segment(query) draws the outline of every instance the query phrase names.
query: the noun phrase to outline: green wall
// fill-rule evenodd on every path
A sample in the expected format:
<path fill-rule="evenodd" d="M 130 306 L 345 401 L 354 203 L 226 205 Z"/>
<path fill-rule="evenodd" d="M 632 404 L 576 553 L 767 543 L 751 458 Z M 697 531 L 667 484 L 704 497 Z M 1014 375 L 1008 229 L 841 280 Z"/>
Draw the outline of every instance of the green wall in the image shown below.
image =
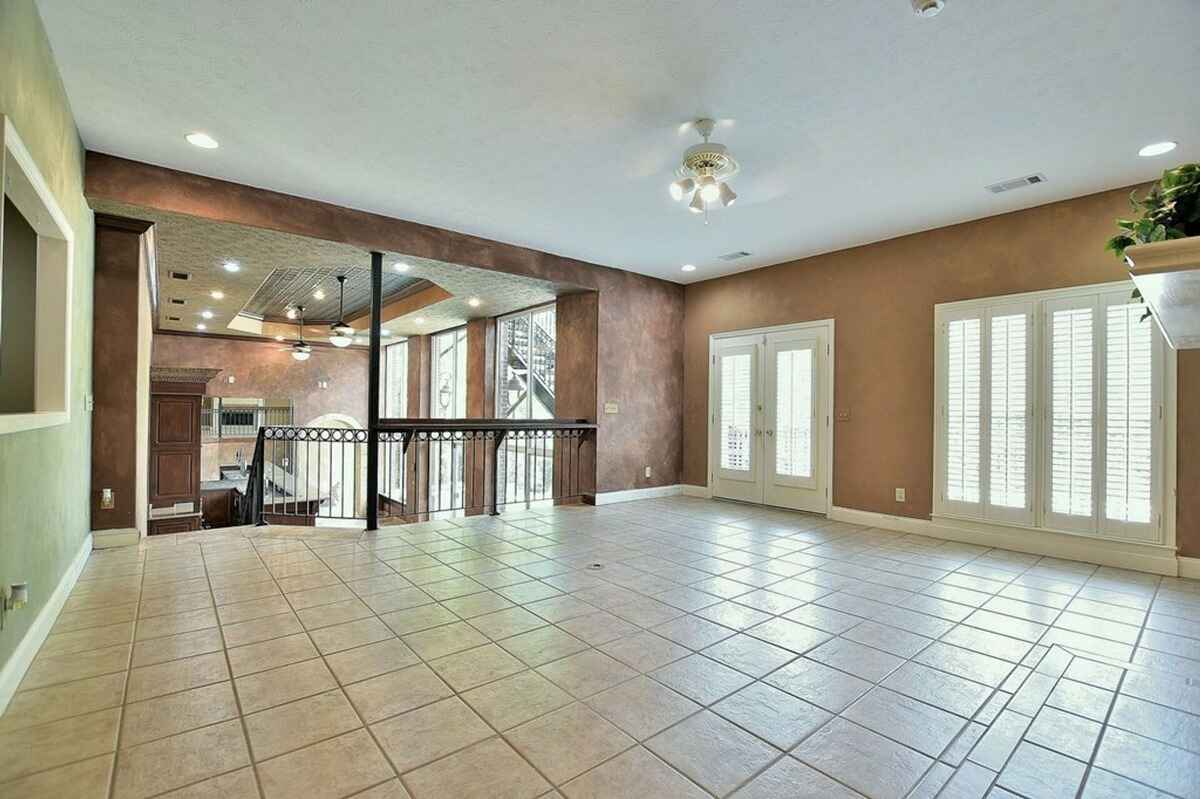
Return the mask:
<path fill-rule="evenodd" d="M 23 610 L 10 614 L 0 635 L 0 666 L 7 661 L 71 562 L 89 529 L 90 414 L 84 411 L 84 398 L 91 388 L 93 217 L 83 197 L 83 150 L 51 49 L 33 0 L 0 0 L 0 113 L 9 117 L 51 188 L 75 235 L 71 356 L 72 387 L 70 424 L 22 433 L 0 435 L 0 585 L 25 580 L 31 582 L 31 601 Z"/>

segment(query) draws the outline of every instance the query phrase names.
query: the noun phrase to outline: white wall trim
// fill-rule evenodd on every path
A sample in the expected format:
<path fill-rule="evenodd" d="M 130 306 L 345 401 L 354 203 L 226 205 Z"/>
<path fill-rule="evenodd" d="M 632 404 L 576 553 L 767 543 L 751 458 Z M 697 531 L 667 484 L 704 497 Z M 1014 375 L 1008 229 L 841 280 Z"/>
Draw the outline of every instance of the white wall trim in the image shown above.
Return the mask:
<path fill-rule="evenodd" d="M 143 534 L 135 527 L 101 530 L 94 530 L 91 534 L 94 549 L 104 549 L 124 546 L 137 545 L 140 541 Z"/>
<path fill-rule="evenodd" d="M 0 671 L 0 714 L 3 714 L 35 656 L 47 637 L 92 551 L 92 536 L 90 532 L 83 540 L 78 551 L 47 602 L 42 608 L 37 617 Z"/>
<path fill-rule="evenodd" d="M 1183 578 L 1200 579 L 1200 558 L 1187 557 L 1179 556 L 1178 559 L 1179 572 L 1178 576 Z"/>
<path fill-rule="evenodd" d="M 682 495 L 690 497 L 709 499 L 712 498 L 712 492 L 710 487 L 706 485 L 700 485 L 682 484 L 680 487 Z"/>
<path fill-rule="evenodd" d="M 638 500 L 675 496 L 683 494 L 682 485 L 670 485 L 597 493 L 593 498 L 593 504 L 598 506 Z"/>
<path fill-rule="evenodd" d="M 930 520 L 890 515 L 848 508 L 834 507 L 829 515 L 833 520 L 900 532 L 1009 550 L 1172 576 L 1180 575 L 1182 562 L 1169 547 L 1098 539 L 1066 534 L 977 523 L 964 523 L 943 519 Z"/>

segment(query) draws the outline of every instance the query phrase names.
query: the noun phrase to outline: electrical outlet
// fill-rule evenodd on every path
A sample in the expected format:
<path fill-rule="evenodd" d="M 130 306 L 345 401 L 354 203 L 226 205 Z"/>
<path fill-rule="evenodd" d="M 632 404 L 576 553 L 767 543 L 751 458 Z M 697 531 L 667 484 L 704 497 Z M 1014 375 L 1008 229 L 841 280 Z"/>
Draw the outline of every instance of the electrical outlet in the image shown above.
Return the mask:
<path fill-rule="evenodd" d="M 846 408 L 836 410 L 836 415 L 837 421 L 842 422 L 850 421 L 851 415 L 850 409 Z"/>
<path fill-rule="evenodd" d="M 651 476 L 651 468 L 650 466 L 646 466 L 644 472 L 646 478 L 650 478 Z"/>
<path fill-rule="evenodd" d="M 109 488 L 101 488 L 100 509 L 107 510 L 115 509 L 115 495 L 113 489 Z"/>
<path fill-rule="evenodd" d="M 614 415 L 619 413 L 619 406 L 617 402 L 613 401 L 609 401 L 604 404 L 604 410 L 605 414 Z"/>
<path fill-rule="evenodd" d="M 895 502 L 906 502 L 906 488 L 895 488 Z"/>

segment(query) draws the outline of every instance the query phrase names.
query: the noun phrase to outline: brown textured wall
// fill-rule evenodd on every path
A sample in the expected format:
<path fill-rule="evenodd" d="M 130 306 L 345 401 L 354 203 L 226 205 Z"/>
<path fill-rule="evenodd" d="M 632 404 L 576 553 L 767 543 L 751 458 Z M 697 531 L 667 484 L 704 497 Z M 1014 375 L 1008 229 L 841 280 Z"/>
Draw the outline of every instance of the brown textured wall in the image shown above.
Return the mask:
<path fill-rule="evenodd" d="M 707 352 L 710 333 L 828 318 L 836 319 L 835 407 L 851 413 L 849 421 L 835 423 L 834 505 L 925 518 L 932 506 L 934 374 L 933 310 L 936 303 L 1118 280 L 1128 276 L 1122 264 L 1103 249 L 1116 217 L 1128 214 L 1128 189 L 1121 189 L 689 285 L 685 293 L 684 483 L 706 485 Z M 1195 452 L 1200 451 L 1200 359 L 1190 354 L 1180 360 L 1179 544 L 1186 552 L 1200 554 L 1200 496 Z M 908 502 L 894 502 L 893 488 L 906 487 Z"/>
<path fill-rule="evenodd" d="M 94 306 L 105 310 L 95 316 L 92 344 L 94 410 L 92 414 L 92 458 L 91 525 L 93 530 L 111 530 L 135 527 L 138 499 L 138 377 L 139 324 L 140 300 L 141 236 L 150 224 L 99 215 L 95 221 L 95 270 L 93 288 Z M 100 491 L 108 487 L 114 491 L 114 508 L 100 508 Z"/>
<path fill-rule="evenodd" d="M 683 287 L 677 284 L 496 241 L 92 152 L 87 154 L 86 196 L 345 243 L 365 249 L 401 253 L 577 286 L 600 292 L 598 324 L 598 402 L 619 401 L 621 414 L 598 418 L 597 479 L 600 492 L 678 483 L 682 459 L 683 346 L 678 333 L 683 319 Z M 643 477 L 646 465 L 652 468 L 652 478 Z"/>
<path fill-rule="evenodd" d="M 602 410 L 598 405 L 598 356 L 599 294 L 594 291 L 559 297 L 556 306 L 556 361 L 555 416 L 566 419 L 580 419 L 595 422 Z M 579 465 L 579 490 L 585 494 L 595 491 L 596 477 L 594 443 L 581 447 Z"/>
<path fill-rule="evenodd" d="M 486 318 L 469 321 L 467 325 L 467 383 L 466 414 L 468 418 L 492 418 L 495 414 L 496 335 L 496 319 Z"/>
<path fill-rule="evenodd" d="M 335 413 L 350 416 L 361 426 L 365 427 L 367 415 L 366 395 L 368 360 L 366 349 L 339 350 L 329 347 L 316 347 L 309 361 L 297 362 L 274 341 L 261 342 L 205 336 L 188 336 L 158 333 L 154 335 L 152 362 L 154 366 L 178 366 L 220 368 L 223 372 L 208 383 L 207 392 L 211 396 L 291 399 L 294 403 L 296 424 L 304 425 L 325 414 Z M 327 390 L 317 387 L 320 380 L 330 381 Z M 232 373 L 236 383 L 230 385 L 227 379 Z"/>

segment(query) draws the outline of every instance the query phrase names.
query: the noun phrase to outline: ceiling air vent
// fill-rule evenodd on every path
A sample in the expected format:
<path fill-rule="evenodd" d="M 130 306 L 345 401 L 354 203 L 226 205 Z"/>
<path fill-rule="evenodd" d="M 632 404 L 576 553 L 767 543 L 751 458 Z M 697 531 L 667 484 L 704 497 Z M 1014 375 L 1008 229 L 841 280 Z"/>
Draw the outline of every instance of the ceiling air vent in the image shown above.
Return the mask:
<path fill-rule="evenodd" d="M 167 319 L 168 321 L 177 322 L 181 321 L 181 318 L 177 316 L 168 316 Z"/>
<path fill-rule="evenodd" d="M 1004 181 L 989 185 L 985 187 L 990 193 L 998 194 L 1033 185 L 1045 183 L 1047 179 L 1044 174 L 1038 173 Z"/>
<path fill-rule="evenodd" d="M 729 262 L 738 260 L 750 256 L 752 253 L 745 251 L 736 251 L 719 256 L 719 260 Z"/>
<path fill-rule="evenodd" d="M 186 305 L 186 300 L 181 298 L 171 298 L 169 303 L 176 305 Z"/>
<path fill-rule="evenodd" d="M 171 271 L 169 276 L 173 279 L 186 281 L 191 279 L 190 273 L 178 271 Z"/>

